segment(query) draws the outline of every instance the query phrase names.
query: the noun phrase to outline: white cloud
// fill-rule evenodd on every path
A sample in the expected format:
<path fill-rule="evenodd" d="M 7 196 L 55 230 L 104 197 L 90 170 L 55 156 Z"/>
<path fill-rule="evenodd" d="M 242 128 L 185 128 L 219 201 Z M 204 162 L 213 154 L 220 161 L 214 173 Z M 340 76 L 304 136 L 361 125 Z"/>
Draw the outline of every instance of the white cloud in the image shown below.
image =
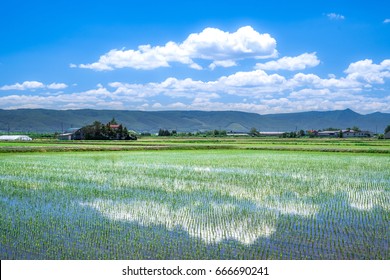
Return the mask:
<path fill-rule="evenodd" d="M 349 66 L 344 72 L 348 74 L 347 78 L 351 80 L 362 81 L 371 84 L 383 84 L 385 78 L 390 78 L 390 59 L 384 60 L 379 64 L 374 64 L 372 60 L 368 59 L 349 64 Z"/>
<path fill-rule="evenodd" d="M 0 90 L 25 90 L 29 89 L 33 90 L 35 89 L 44 88 L 45 86 L 43 83 L 35 81 L 26 81 L 22 83 L 23 84 L 18 83 L 11 85 L 7 85 L 0 87 Z"/>
<path fill-rule="evenodd" d="M 62 83 L 53 83 L 49 85 L 47 85 L 48 90 L 49 89 L 64 89 L 68 87 L 66 84 Z"/>
<path fill-rule="evenodd" d="M 130 68 L 148 70 L 163 67 L 169 67 L 171 62 L 175 62 L 187 65 L 192 68 L 199 70 L 203 68 L 193 60 L 200 59 L 213 61 L 209 67 L 213 69 L 217 66 L 228 67 L 236 65 L 234 61 L 247 58 L 264 58 L 275 57 L 277 53 L 276 48 L 276 40 L 268 34 L 261 34 L 256 31 L 250 26 L 244 26 L 233 33 L 225 32 L 216 28 L 205 28 L 202 32 L 190 34 L 183 42 L 179 44 L 171 41 L 162 46 L 140 45 L 137 50 L 120 50 L 114 49 L 101 56 L 98 61 L 90 64 L 80 64 L 79 68 L 86 68 L 100 71 L 126 67 Z M 73 67 L 74 63 L 69 66 Z"/>
<path fill-rule="evenodd" d="M 344 20 L 345 18 L 346 17 L 340 14 L 332 13 L 328 13 L 327 16 L 329 19 L 334 20 Z"/>
<path fill-rule="evenodd" d="M 317 57 L 315 53 L 305 53 L 295 57 L 284 57 L 279 59 L 275 61 L 271 61 L 264 63 L 257 63 L 254 69 L 269 70 L 287 70 L 292 71 L 299 70 L 303 70 L 309 67 L 313 67 L 317 66 L 320 62 Z"/>
<path fill-rule="evenodd" d="M 152 97 L 160 95 L 164 95 L 167 99 L 183 98 L 195 100 L 196 105 L 216 98 L 222 99 L 227 96 L 238 96 L 247 98 L 248 100 L 255 99 L 273 98 L 276 96 L 289 96 L 298 99 L 302 99 L 303 93 L 311 92 L 313 96 L 339 96 L 343 94 L 348 98 L 352 98 L 350 94 L 356 94 L 365 91 L 370 83 L 361 81 L 354 76 L 349 75 L 338 78 L 334 75 L 324 78 L 314 74 L 310 74 L 298 73 L 290 78 L 277 74 L 268 74 L 262 70 L 255 70 L 248 72 L 240 72 L 227 76 L 223 76 L 216 80 L 209 81 L 193 80 L 189 78 L 180 80 L 176 78 L 171 77 L 160 83 L 135 84 L 127 83 L 110 83 L 109 85 L 114 88 L 113 92 L 117 97 L 121 96 L 122 100 L 126 100 L 131 97 L 133 102 L 141 100 L 145 102 Z M 386 67 L 387 61 L 385 60 L 380 64 L 382 68 Z M 375 69 L 365 75 L 371 75 L 375 74 Z M 354 68 L 358 63 L 354 63 L 349 68 L 350 70 Z M 369 82 L 378 82 L 372 78 Z M 381 71 L 383 80 L 386 76 Z"/>
<path fill-rule="evenodd" d="M 230 67 L 235 66 L 237 65 L 235 61 L 231 60 L 222 60 L 220 61 L 215 61 L 209 65 L 209 67 L 212 71 L 213 70 L 218 66 L 223 67 L 227 68 L 225 67 Z"/>
<path fill-rule="evenodd" d="M 206 28 L 200 33 L 193 33 L 179 46 L 189 53 L 191 57 L 212 60 L 224 60 L 251 57 L 267 57 L 275 55 L 276 40 L 268 34 L 260 34 L 250 26 L 245 26 L 232 33 L 222 31 L 216 28 Z"/>
<path fill-rule="evenodd" d="M 164 106 L 160 103 L 157 102 L 153 104 L 152 107 L 154 109 L 162 109 L 163 107 Z"/>
<path fill-rule="evenodd" d="M 175 102 L 177 103 L 170 104 L 170 108 L 175 109 L 181 109 L 183 110 L 188 109 L 189 106 L 181 102 Z"/>
<path fill-rule="evenodd" d="M 303 99 L 301 100 L 308 99 L 312 99 L 318 97 L 326 97 L 330 95 L 331 93 L 332 92 L 328 89 L 308 89 L 306 88 L 304 89 L 292 92 L 293 93 L 289 94 L 289 97 L 296 99 Z"/>
<path fill-rule="evenodd" d="M 91 64 L 82 64 L 78 67 L 83 68 L 93 69 L 98 71 L 107 70 L 112 70 L 115 68 L 125 68 L 125 67 L 137 69 L 142 69 L 146 70 L 161 67 L 169 67 L 168 60 L 175 52 L 174 48 L 171 48 L 172 45 L 168 43 L 164 48 L 164 52 L 165 56 L 159 52 L 161 52 L 163 47 L 157 47 L 152 49 L 150 45 L 139 46 L 139 50 L 118 50 L 114 49 L 110 51 L 106 54 L 100 57 L 99 61 Z M 193 61 L 186 61 L 188 65 Z M 178 56 L 175 60 L 181 60 Z"/>
<path fill-rule="evenodd" d="M 382 22 L 386 24 L 389 23 L 390 23 L 390 19 L 386 19 Z"/>
<path fill-rule="evenodd" d="M 135 100 L 145 100 L 145 98 L 147 98 L 155 96 L 161 93 L 161 91 L 158 87 L 157 84 L 152 83 L 146 84 L 131 84 L 127 83 L 113 82 L 114 83 L 109 83 L 109 86 L 117 89 L 112 93 L 119 96 L 121 95 L 124 96 L 131 97 Z"/>
<path fill-rule="evenodd" d="M 217 99 L 221 96 L 215 93 L 198 93 L 194 99 L 193 99 L 192 103 L 195 104 L 204 104 L 208 102 L 213 99 Z"/>
<path fill-rule="evenodd" d="M 188 110 L 236 110 L 261 113 L 271 113 L 316 110 L 332 110 L 350 108 L 361 113 L 368 113 L 376 111 L 390 112 L 390 96 L 385 89 L 389 88 L 387 82 L 390 77 L 390 60 L 384 60 L 376 65 L 372 60 L 367 59 L 351 63 L 345 71 L 345 76 L 339 77 L 332 75 L 323 78 L 312 73 L 297 73 L 291 76 L 286 76 L 278 74 L 268 74 L 263 70 L 243 71 L 208 81 L 185 79 L 179 79 L 172 77 L 160 82 L 140 84 L 117 82 L 109 83 L 107 89 L 104 84 L 97 84 L 95 88 L 86 91 L 69 93 L 61 92 L 52 93 L 48 92 L 43 96 L 34 93 L 19 95 L 0 96 L 0 109 L 32 108 L 77 109 L 85 108 L 100 109 L 109 109 Z M 34 86 L 55 87 L 61 87 L 60 84 L 45 85 L 41 83 Z M 35 84 L 22 83 L 18 87 L 30 87 Z M 379 86 L 380 93 L 376 91 Z"/>
<path fill-rule="evenodd" d="M 271 85 L 276 87 L 286 82 L 286 80 L 284 77 L 277 74 L 268 75 L 267 73 L 261 70 L 257 70 L 249 72 L 238 72 L 229 76 L 220 78 L 219 82 L 229 86 L 239 87 L 243 87 L 264 86 Z"/>
<path fill-rule="evenodd" d="M 66 84 L 62 83 L 54 83 L 47 85 L 37 81 L 26 81 L 21 84 L 20 83 L 16 83 L 12 85 L 7 85 L 0 87 L 0 90 L 22 90 L 20 91 L 28 90 L 45 89 L 43 88 L 52 89 L 56 89 L 56 90 L 60 89 L 64 89 L 68 87 Z"/>
<path fill-rule="evenodd" d="M 43 96 L 30 94 L 18 95 L 12 95 L 0 97 L 0 108 L 10 109 L 23 108 L 37 108 L 60 109 L 81 109 L 85 108 L 102 109 L 112 108 L 113 109 L 124 109 L 125 107 L 120 99 L 115 94 L 110 92 L 105 88 L 98 88 L 80 92 L 72 93 L 68 94 L 64 93 Z"/>
<path fill-rule="evenodd" d="M 362 84 L 354 80 L 346 78 L 332 78 L 324 79 L 314 74 L 309 74 L 297 73 L 293 78 L 288 81 L 288 87 L 291 88 L 309 87 L 310 88 L 325 88 L 348 89 L 352 90 L 357 88 L 361 88 Z"/>
<path fill-rule="evenodd" d="M 169 78 L 160 83 L 137 84 L 121 83 L 117 82 L 108 84 L 115 89 L 112 93 L 118 96 L 131 97 L 135 100 L 145 100 L 148 98 L 159 95 L 164 95 L 171 98 L 182 98 L 182 97 L 200 100 L 208 100 L 211 98 L 218 98 L 227 94 L 233 96 L 243 96 L 255 98 L 263 98 L 269 96 L 284 94 L 288 94 L 292 92 L 298 92 L 303 89 L 320 91 L 319 90 L 326 89 L 330 92 L 339 91 L 358 92 L 364 90 L 364 84 L 357 80 L 346 77 L 337 78 L 333 75 L 328 78 L 322 78 L 314 74 L 305 74 L 301 73 L 295 74 L 291 79 L 278 74 L 268 74 L 262 70 L 255 70 L 248 72 L 238 72 L 228 76 L 224 76 L 214 81 L 197 81 L 189 78 L 181 80 L 174 78 Z"/>

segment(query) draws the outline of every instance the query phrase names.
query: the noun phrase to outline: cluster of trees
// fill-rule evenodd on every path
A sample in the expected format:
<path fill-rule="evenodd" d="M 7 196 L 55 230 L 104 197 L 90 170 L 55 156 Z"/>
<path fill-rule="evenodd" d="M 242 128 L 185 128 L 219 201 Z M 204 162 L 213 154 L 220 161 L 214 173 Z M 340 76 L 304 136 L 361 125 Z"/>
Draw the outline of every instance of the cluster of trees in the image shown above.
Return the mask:
<path fill-rule="evenodd" d="M 250 133 L 249 131 L 249 135 L 253 137 L 257 137 L 260 136 L 260 132 L 255 128 L 251 128 Z"/>
<path fill-rule="evenodd" d="M 121 124 L 117 123 L 114 118 L 106 124 L 104 124 L 96 120 L 93 124 L 85 126 L 80 129 L 80 133 L 82 134 L 82 138 L 86 140 L 138 140 L 135 134 L 129 132 L 126 127 Z"/>
<path fill-rule="evenodd" d="M 165 129 L 159 129 L 158 136 L 172 136 L 177 135 L 177 131 L 175 130 L 170 131 Z"/>
<path fill-rule="evenodd" d="M 297 138 L 305 136 L 305 131 L 303 130 L 299 130 L 301 131 L 293 132 L 285 132 L 281 135 L 278 137 L 283 138 Z M 249 131 L 249 136 L 255 137 L 259 137 L 262 136 L 260 132 L 255 128 L 251 128 L 250 133 Z"/>
<path fill-rule="evenodd" d="M 301 130 L 297 132 L 293 131 L 295 132 L 284 132 L 281 136 L 281 138 L 297 138 L 305 136 L 305 131 L 303 130 Z"/>
<path fill-rule="evenodd" d="M 207 131 L 201 132 L 197 132 L 193 133 L 191 132 L 185 133 L 187 132 L 181 132 L 179 133 L 175 130 L 170 131 L 165 129 L 159 129 L 158 136 L 185 136 L 210 137 L 223 137 L 227 135 L 227 134 L 226 130 L 216 130 L 218 129 Z"/>
<path fill-rule="evenodd" d="M 226 130 L 220 130 L 214 129 L 216 130 L 212 130 L 203 132 L 197 132 L 196 134 L 200 136 L 207 136 L 218 137 L 222 137 L 227 136 L 227 134 Z"/>
<path fill-rule="evenodd" d="M 387 133 L 390 132 L 390 125 L 389 125 L 385 128 L 384 133 L 384 134 L 380 134 L 378 135 L 378 139 L 384 139 L 385 138 L 385 134 Z"/>

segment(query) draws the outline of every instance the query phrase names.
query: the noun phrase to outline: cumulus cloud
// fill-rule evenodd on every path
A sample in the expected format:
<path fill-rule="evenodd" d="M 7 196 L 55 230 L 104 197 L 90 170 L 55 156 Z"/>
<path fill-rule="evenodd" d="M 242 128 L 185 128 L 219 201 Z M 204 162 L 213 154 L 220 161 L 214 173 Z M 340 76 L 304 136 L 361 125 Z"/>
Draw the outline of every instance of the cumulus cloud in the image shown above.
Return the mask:
<path fill-rule="evenodd" d="M 31 90 L 35 89 L 44 88 L 45 86 L 43 83 L 35 81 L 26 81 L 21 84 L 20 83 L 16 83 L 12 85 L 5 85 L 1 87 L 0 86 L 0 90 L 26 90 L 30 89 Z"/>
<path fill-rule="evenodd" d="M 244 87 L 267 86 L 275 86 L 275 89 L 279 85 L 281 85 L 287 81 L 284 77 L 277 74 L 268 75 L 267 73 L 261 70 L 256 70 L 249 72 L 238 72 L 229 76 L 220 78 L 218 82 L 229 86 L 240 87 Z"/>
<path fill-rule="evenodd" d="M 0 109 L 31 108 L 78 109 L 82 108 L 103 109 L 111 109 L 188 110 L 236 110 L 261 113 L 292 112 L 314 110 L 335 110 L 349 108 L 362 113 L 368 113 L 376 111 L 390 112 L 390 95 L 384 91 L 379 94 L 372 94 L 372 90 L 378 87 L 382 89 L 388 89 L 387 81 L 390 77 L 390 59 L 375 64 L 370 58 L 352 63 L 346 68 L 344 76 L 328 75 L 324 77 L 311 73 L 296 73 L 290 76 L 268 73 L 260 69 L 239 72 L 207 81 L 190 79 L 192 78 L 181 79 L 170 77 L 161 82 L 154 82 L 141 84 L 120 82 L 113 82 L 106 85 L 97 83 L 96 88 L 79 92 L 66 93 L 69 89 L 53 94 L 47 93 L 43 96 L 32 94 L 0 96 Z M 34 84 L 45 88 L 56 88 L 65 87 L 65 84 L 55 84 L 45 85 Z"/>
<path fill-rule="evenodd" d="M 53 83 L 49 85 L 47 85 L 48 90 L 49 89 L 54 89 L 58 90 L 60 89 L 64 89 L 68 87 L 66 84 L 62 83 Z"/>
<path fill-rule="evenodd" d="M 325 93 L 344 92 L 354 93 L 364 91 L 368 84 L 373 85 L 376 83 L 383 83 L 384 79 L 390 77 L 387 69 L 389 61 L 385 60 L 378 65 L 363 61 L 352 63 L 345 72 L 347 76 L 338 78 L 334 75 L 330 75 L 326 79 L 314 74 L 298 73 L 289 78 L 279 74 L 269 74 L 262 70 L 255 70 L 246 72 L 242 71 L 210 81 L 194 80 L 190 78 L 183 79 L 169 78 L 160 83 L 135 84 L 127 83 L 109 83 L 111 87 L 115 88 L 114 93 L 119 94 L 124 94 L 139 98 L 146 98 L 160 95 L 164 95 L 173 98 L 180 98 L 178 97 L 205 99 L 199 97 L 199 94 L 209 95 L 214 94 L 219 97 L 228 95 L 255 98 L 261 98 L 283 94 L 287 95 L 293 92 L 297 93 L 308 91 Z"/>
<path fill-rule="evenodd" d="M 86 64 L 80 64 L 79 67 L 100 71 L 111 70 L 118 68 L 130 68 L 148 70 L 163 67 L 169 67 L 174 62 L 184 64 L 194 69 L 203 69 L 200 65 L 194 61 L 194 59 L 211 60 L 212 62 L 209 67 L 212 69 L 218 66 L 227 67 L 234 66 L 237 60 L 248 58 L 267 58 L 277 56 L 276 45 L 276 40 L 268 34 L 261 34 L 255 30 L 250 26 L 245 26 L 232 33 L 226 32 L 216 28 L 205 28 L 202 32 L 190 34 L 182 43 L 176 43 L 171 41 L 162 46 L 140 45 L 137 50 L 114 49 L 101 56 L 97 62 Z M 71 68 L 75 65 L 71 63 Z"/>
<path fill-rule="evenodd" d="M 219 99 L 220 97 L 221 96 L 215 93 L 198 93 L 200 94 L 196 94 L 195 98 L 193 99 L 193 103 L 200 104 L 204 104 L 211 101 L 213 99 Z"/>
<path fill-rule="evenodd" d="M 21 90 L 21 91 L 25 90 L 29 90 L 44 89 L 44 88 L 51 89 L 63 89 L 68 87 L 66 84 L 62 83 L 54 83 L 47 85 L 37 81 L 26 81 L 22 83 L 16 83 L 12 85 L 5 85 L 1 87 L 0 86 L 0 90 Z"/>
<path fill-rule="evenodd" d="M 390 23 L 390 19 L 386 19 L 382 22 L 386 24 L 389 23 Z"/>
<path fill-rule="evenodd" d="M 340 14 L 332 13 L 328 13 L 327 16 L 330 20 L 344 20 L 345 18 L 346 17 Z"/>
<path fill-rule="evenodd" d="M 347 78 L 351 80 L 362 81 L 371 84 L 383 84 L 385 78 L 390 78 L 390 59 L 383 60 L 380 64 L 376 64 L 370 59 L 366 59 L 364 60 L 358 61 L 349 65 L 349 66 L 344 72 L 348 74 Z"/>
<path fill-rule="evenodd" d="M 303 70 L 309 67 L 313 67 L 317 66 L 320 62 L 317 57 L 315 53 L 305 53 L 295 57 L 284 57 L 279 59 L 275 61 L 271 61 L 264 63 L 257 63 L 254 69 L 269 70 L 288 70 L 290 71 Z"/>
<path fill-rule="evenodd" d="M 351 79 L 347 78 L 331 78 L 325 79 L 318 76 L 314 74 L 309 74 L 297 73 L 293 78 L 288 81 L 289 85 L 289 88 L 295 88 L 306 87 L 318 89 L 319 88 L 345 89 L 356 90 L 362 87 L 361 83 Z"/>
<path fill-rule="evenodd" d="M 190 57 L 213 60 L 223 60 L 240 58 L 251 57 L 258 58 L 267 57 L 275 55 L 276 40 L 268 34 L 261 34 L 256 31 L 250 26 L 244 26 L 233 33 L 225 32 L 216 28 L 206 28 L 200 33 L 193 33 L 182 43 L 180 47 L 190 53 Z"/>
<path fill-rule="evenodd" d="M 32 94 L 14 95 L 16 94 L 0 97 L 0 108 L 8 109 L 27 108 L 37 108 L 60 109 L 81 109 L 85 108 L 104 109 L 108 108 L 117 109 L 123 109 L 125 108 L 122 102 L 114 93 L 110 92 L 105 88 L 98 88 L 81 92 L 69 93 L 63 93 L 51 95 L 44 95 L 46 96 Z"/>
<path fill-rule="evenodd" d="M 213 70 L 217 67 L 219 66 L 222 67 L 230 67 L 235 66 L 237 65 L 235 61 L 233 60 L 224 60 L 220 61 L 215 61 L 209 65 L 209 67 L 212 71 Z"/>

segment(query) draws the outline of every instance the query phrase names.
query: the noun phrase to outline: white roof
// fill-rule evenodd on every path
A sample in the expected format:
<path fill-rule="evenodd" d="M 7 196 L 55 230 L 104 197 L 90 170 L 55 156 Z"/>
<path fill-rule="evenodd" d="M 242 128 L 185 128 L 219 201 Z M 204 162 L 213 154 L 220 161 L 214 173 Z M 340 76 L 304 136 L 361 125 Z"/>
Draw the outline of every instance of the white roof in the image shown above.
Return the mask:
<path fill-rule="evenodd" d="M 0 136 L 0 141 L 30 141 L 33 139 L 28 136 L 24 135 L 2 135 L 4 136 Z"/>
<path fill-rule="evenodd" d="M 283 132 L 271 131 L 269 132 L 265 131 L 261 132 L 263 131 L 258 132 L 262 135 L 262 134 L 266 135 L 264 134 L 273 135 L 277 135 L 285 133 Z"/>

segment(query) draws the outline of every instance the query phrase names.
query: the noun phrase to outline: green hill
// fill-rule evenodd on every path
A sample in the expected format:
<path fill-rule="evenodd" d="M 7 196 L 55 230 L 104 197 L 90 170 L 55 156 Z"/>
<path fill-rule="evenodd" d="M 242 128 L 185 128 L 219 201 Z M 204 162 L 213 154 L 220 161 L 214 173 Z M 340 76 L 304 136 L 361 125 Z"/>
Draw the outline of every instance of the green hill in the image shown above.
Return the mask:
<path fill-rule="evenodd" d="M 316 111 L 297 113 L 273 114 L 264 115 L 234 111 L 136 111 L 114 110 L 93 110 L 89 109 L 75 110 L 20 109 L 15 110 L 0 110 L 0 133 L 15 132 L 61 132 L 71 127 L 82 127 L 95 121 L 106 122 L 114 118 L 129 129 L 139 132 L 157 132 L 160 128 L 171 130 L 175 129 L 179 132 L 191 132 L 218 129 L 224 129 L 230 131 L 249 131 L 253 126 L 260 131 L 289 131 L 313 129 L 323 129 L 328 127 L 343 128 L 357 126 L 362 129 L 380 133 L 383 133 L 384 129 L 390 122 L 390 114 L 377 112 L 372 114 L 362 115 L 349 109 L 344 110 L 320 112 Z"/>

